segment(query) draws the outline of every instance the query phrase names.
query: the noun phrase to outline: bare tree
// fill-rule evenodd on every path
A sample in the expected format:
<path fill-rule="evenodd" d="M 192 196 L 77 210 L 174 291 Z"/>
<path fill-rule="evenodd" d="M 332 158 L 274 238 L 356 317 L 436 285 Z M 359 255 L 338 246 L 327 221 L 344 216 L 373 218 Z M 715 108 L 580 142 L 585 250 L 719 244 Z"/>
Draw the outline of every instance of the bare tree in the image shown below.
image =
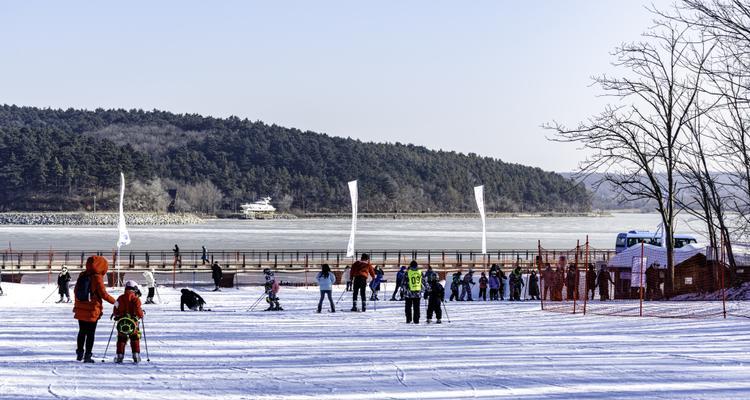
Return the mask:
<path fill-rule="evenodd" d="M 552 140 L 579 143 L 591 151 L 590 156 L 579 164 L 579 177 L 603 171 L 599 184 L 608 182 L 617 188 L 619 196 L 628 201 L 650 199 L 656 203 L 656 210 L 660 215 L 666 238 L 668 279 L 665 284 L 666 293 L 671 292 L 674 280 L 674 240 L 675 220 L 678 210 L 676 199 L 678 195 L 677 166 L 683 150 L 686 126 L 694 116 L 693 112 L 702 78 L 702 69 L 691 69 L 698 54 L 698 65 L 702 65 L 710 52 L 688 39 L 689 31 L 687 26 L 669 21 L 657 21 L 655 27 L 644 35 L 644 41 L 624 44 L 613 51 L 614 65 L 627 71 L 627 75 L 616 78 L 605 76 L 593 78 L 606 95 L 616 99 L 619 104 L 607 106 L 603 112 L 570 129 L 556 122 L 544 126 L 556 132 Z"/>

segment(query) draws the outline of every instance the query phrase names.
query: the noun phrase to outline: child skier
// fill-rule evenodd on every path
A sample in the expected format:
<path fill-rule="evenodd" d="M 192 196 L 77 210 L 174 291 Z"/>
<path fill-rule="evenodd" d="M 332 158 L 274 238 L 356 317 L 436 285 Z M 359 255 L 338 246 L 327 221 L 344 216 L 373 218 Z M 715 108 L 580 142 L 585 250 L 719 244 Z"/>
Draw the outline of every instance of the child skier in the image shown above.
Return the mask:
<path fill-rule="evenodd" d="M 148 290 L 146 301 L 145 304 L 154 304 L 155 286 L 155 279 L 153 274 L 153 270 L 149 271 L 143 271 L 143 275 L 146 281 L 146 286 Z"/>
<path fill-rule="evenodd" d="M 396 275 L 396 286 L 392 296 L 391 301 L 396 301 L 396 294 L 399 293 L 399 301 L 403 300 L 403 294 L 402 285 L 406 272 L 406 267 L 402 265 Z"/>
<path fill-rule="evenodd" d="M 332 287 L 336 279 L 334 274 L 330 270 L 330 266 L 327 264 L 323 264 L 321 267 L 321 272 L 317 273 L 316 279 L 319 285 L 320 291 L 320 297 L 317 309 L 317 313 L 321 313 L 322 309 L 322 304 L 326 295 L 327 295 L 329 301 L 330 307 L 330 312 L 335 313 L 335 308 L 334 303 L 332 300 Z"/>
<path fill-rule="evenodd" d="M 479 280 L 479 295 L 478 297 L 485 301 L 487 300 L 487 290 L 488 280 L 484 272 L 482 272 L 480 277 Z"/>
<path fill-rule="evenodd" d="M 375 301 L 380 300 L 378 296 L 380 289 L 380 284 L 384 276 L 384 272 L 380 266 L 375 265 L 375 278 L 371 281 L 370 285 L 371 293 L 370 300 Z"/>
<path fill-rule="evenodd" d="M 139 341 L 140 335 L 138 327 L 140 319 L 144 316 L 140 300 L 137 295 L 139 291 L 137 288 L 137 283 L 133 281 L 127 281 L 125 285 L 125 291 L 117 300 L 114 305 L 113 314 L 115 320 L 118 333 L 117 339 L 115 363 L 122 363 L 124 358 L 125 346 L 129 339 L 131 343 L 132 356 L 135 364 L 141 362 Z"/>
<path fill-rule="evenodd" d="M 499 299 L 498 295 L 499 285 L 499 279 L 497 275 L 497 271 L 492 271 L 490 274 L 489 279 L 490 297 L 490 301 L 500 300 Z"/>
<path fill-rule="evenodd" d="M 459 301 L 464 301 L 468 293 L 467 301 L 473 301 L 472 293 L 472 289 L 471 285 L 474 285 L 475 283 L 473 279 L 473 275 L 474 271 L 470 268 L 469 270 L 462 280 L 462 289 Z"/>
<path fill-rule="evenodd" d="M 462 279 L 461 278 L 461 273 L 462 272 L 458 271 L 452 275 L 451 290 L 451 295 L 449 299 L 449 301 L 458 300 L 459 298 L 459 288 L 461 284 Z"/>
<path fill-rule="evenodd" d="M 185 306 L 192 311 L 203 311 L 203 305 L 206 304 L 205 300 L 199 295 L 195 292 L 189 289 L 181 289 L 181 311 L 185 311 Z"/>
<path fill-rule="evenodd" d="M 62 269 L 57 278 L 58 291 L 60 298 L 56 303 L 63 303 L 63 297 L 65 297 L 65 302 L 70 303 L 69 288 L 69 284 L 71 277 L 66 266 L 63 266 Z"/>
<path fill-rule="evenodd" d="M 511 274 L 511 279 L 513 283 L 511 290 L 511 294 L 512 300 L 519 301 L 521 300 L 521 296 L 522 288 L 524 285 L 522 276 L 521 267 L 517 266 Z"/>
<path fill-rule="evenodd" d="M 283 309 L 279 303 L 279 299 L 277 296 L 279 289 L 279 285 L 275 278 L 274 273 L 269 268 L 265 268 L 263 271 L 265 275 L 265 292 L 267 296 L 266 300 L 269 304 L 269 308 L 264 311 L 282 311 Z"/>
<path fill-rule="evenodd" d="M 505 274 L 502 270 L 503 269 L 498 269 L 498 274 L 497 274 L 499 282 L 499 291 L 498 289 L 499 296 L 499 300 L 504 300 L 505 292 L 505 282 L 507 278 Z"/>
<path fill-rule="evenodd" d="M 434 312 L 436 319 L 436 324 L 441 324 L 442 310 L 441 305 L 444 300 L 445 292 L 444 288 L 438 280 L 437 274 L 429 275 L 431 281 L 428 283 L 430 287 L 430 291 L 428 299 L 427 316 L 426 322 L 430 324 Z"/>
<path fill-rule="evenodd" d="M 532 271 L 529 278 L 529 284 L 528 293 L 532 300 L 540 300 L 539 281 L 536 271 Z"/>

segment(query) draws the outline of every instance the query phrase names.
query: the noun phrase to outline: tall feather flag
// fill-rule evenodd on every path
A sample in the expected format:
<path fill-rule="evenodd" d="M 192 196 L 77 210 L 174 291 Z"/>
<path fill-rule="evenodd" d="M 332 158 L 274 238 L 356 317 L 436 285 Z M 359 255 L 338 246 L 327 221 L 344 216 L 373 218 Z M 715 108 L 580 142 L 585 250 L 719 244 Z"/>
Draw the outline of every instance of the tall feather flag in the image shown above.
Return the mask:
<path fill-rule="evenodd" d="M 348 182 L 352 206 L 352 222 L 350 236 L 347 248 L 347 257 L 353 257 L 355 253 L 355 235 L 357 227 L 357 216 L 358 194 L 357 180 Z"/>
<path fill-rule="evenodd" d="M 120 263 L 120 248 L 124 245 L 129 245 L 131 242 L 129 234 L 127 229 L 125 220 L 123 204 L 124 200 L 125 182 L 124 174 L 121 171 L 121 183 L 119 207 L 119 216 L 118 225 L 119 237 L 117 243 L 117 253 L 116 268 L 117 276 L 116 281 L 119 286 L 120 282 L 120 275 L 119 271 Z"/>
<path fill-rule="evenodd" d="M 474 191 L 476 202 L 478 207 L 482 222 L 482 254 L 487 254 L 486 233 L 486 224 L 484 202 L 484 185 L 474 187 Z"/>

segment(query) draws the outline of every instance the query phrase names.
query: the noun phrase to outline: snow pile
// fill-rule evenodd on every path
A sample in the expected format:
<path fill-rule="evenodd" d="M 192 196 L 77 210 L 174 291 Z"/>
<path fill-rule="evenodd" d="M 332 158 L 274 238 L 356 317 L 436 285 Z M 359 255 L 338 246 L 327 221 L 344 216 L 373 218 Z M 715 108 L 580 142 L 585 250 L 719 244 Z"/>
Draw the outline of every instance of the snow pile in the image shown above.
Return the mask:
<path fill-rule="evenodd" d="M 315 314 L 318 292 L 312 288 L 281 288 L 281 303 L 287 312 L 245 311 L 261 294 L 261 288 L 226 289 L 215 293 L 198 289 L 213 312 L 179 312 L 179 289 L 159 287 L 163 304 L 146 306 L 145 328 L 152 363 L 114 365 L 111 344 L 106 363 L 82 364 L 74 361 L 77 324 L 71 315 L 72 304 L 42 304 L 42 300 L 55 289 L 51 286 L 2 284 L 7 296 L 0 297 L 0 398 L 5 399 L 53 398 L 97 399 L 101 398 L 158 399 L 309 399 L 506 398 L 510 399 L 629 398 L 688 398 L 733 399 L 750 397 L 750 341 L 738 339 L 750 336 L 750 324 L 741 318 L 690 320 L 585 316 L 540 312 L 538 302 L 447 303 L 451 324 L 444 314 L 442 325 L 404 325 L 403 302 L 370 303 L 366 313 L 350 313 L 351 299 L 348 295 L 339 304 L 339 312 Z M 112 324 L 106 317 L 100 321 L 94 357 L 100 361 Z"/>
<path fill-rule="evenodd" d="M 713 292 L 701 293 L 693 293 L 676 296 L 672 300 L 722 300 L 722 296 L 726 295 L 726 300 L 735 300 L 739 301 L 744 300 L 750 300 L 750 282 L 745 282 L 740 285 L 742 286 L 735 288 L 733 287 L 727 288 L 723 294 L 721 289 Z"/>

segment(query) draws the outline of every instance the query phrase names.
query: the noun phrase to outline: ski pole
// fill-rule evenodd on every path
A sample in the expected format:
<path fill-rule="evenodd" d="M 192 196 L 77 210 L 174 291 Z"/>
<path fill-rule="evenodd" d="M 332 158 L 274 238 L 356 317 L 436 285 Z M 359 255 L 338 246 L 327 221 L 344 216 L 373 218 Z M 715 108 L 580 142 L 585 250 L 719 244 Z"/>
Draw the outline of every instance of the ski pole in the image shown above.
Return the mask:
<path fill-rule="evenodd" d="M 443 306 L 444 312 L 445 310 L 446 317 L 448 321 L 448 323 L 451 323 L 448 313 L 446 304 L 445 303 L 443 299 L 441 302 Z"/>
<path fill-rule="evenodd" d="M 161 304 L 163 303 L 158 290 L 158 287 L 155 283 L 154 288 L 157 295 L 158 300 L 159 298 L 159 303 Z"/>
<path fill-rule="evenodd" d="M 346 287 L 342 292 L 336 303 L 337 306 L 341 300 L 346 292 L 347 292 Z"/>
<path fill-rule="evenodd" d="M 105 351 L 103 357 L 101 361 L 102 363 L 105 362 L 106 356 L 111 339 L 113 335 L 114 329 L 117 322 L 116 319 L 113 323 L 112 327 L 107 344 L 105 348 Z"/>
<path fill-rule="evenodd" d="M 55 288 L 43 301 L 42 303 L 46 303 L 46 302 L 54 293 L 58 291 L 58 288 Z"/>
<path fill-rule="evenodd" d="M 253 311 L 254 309 L 261 300 L 265 294 L 264 292 L 253 304 L 247 311 Z"/>
<path fill-rule="evenodd" d="M 146 334 L 145 329 L 145 315 L 144 318 L 142 318 L 140 322 L 143 330 L 143 335 L 145 347 L 147 358 L 147 362 L 150 362 L 150 359 L 148 347 Z"/>

